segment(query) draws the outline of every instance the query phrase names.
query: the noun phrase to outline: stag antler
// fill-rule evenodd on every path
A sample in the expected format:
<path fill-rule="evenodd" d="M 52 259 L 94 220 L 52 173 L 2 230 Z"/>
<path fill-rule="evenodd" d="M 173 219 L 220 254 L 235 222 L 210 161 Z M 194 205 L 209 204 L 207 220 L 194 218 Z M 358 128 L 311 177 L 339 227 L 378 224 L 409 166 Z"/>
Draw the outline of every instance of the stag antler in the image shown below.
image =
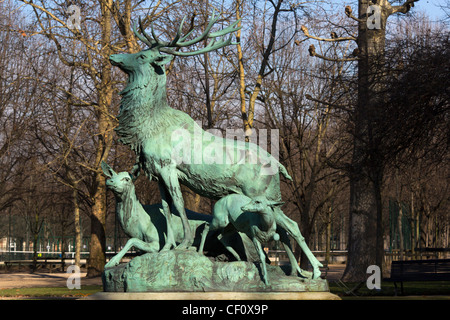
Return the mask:
<path fill-rule="evenodd" d="M 142 34 L 138 34 L 136 22 L 132 28 L 136 36 L 143 42 L 153 49 L 155 48 L 162 52 L 179 56 L 191 56 L 213 51 L 231 44 L 231 37 L 225 40 L 222 38 L 226 35 L 234 32 L 242 28 L 235 26 L 242 20 L 240 19 L 236 21 L 226 28 L 219 31 L 210 33 L 213 26 L 220 18 L 215 16 L 214 10 L 210 21 L 202 34 L 196 38 L 186 41 L 186 40 L 194 30 L 192 30 L 183 36 L 182 35 L 182 30 L 186 17 L 183 18 L 176 34 L 173 40 L 169 42 L 159 40 L 156 35 L 152 23 L 151 30 L 152 38 L 146 33 L 140 18 L 139 19 L 139 26 Z M 212 39 L 207 45 L 207 46 L 199 50 L 190 52 L 181 52 L 169 48 L 178 48 L 187 47 L 205 40 L 206 39 Z M 222 37 L 218 42 L 216 39 L 217 37 Z"/>

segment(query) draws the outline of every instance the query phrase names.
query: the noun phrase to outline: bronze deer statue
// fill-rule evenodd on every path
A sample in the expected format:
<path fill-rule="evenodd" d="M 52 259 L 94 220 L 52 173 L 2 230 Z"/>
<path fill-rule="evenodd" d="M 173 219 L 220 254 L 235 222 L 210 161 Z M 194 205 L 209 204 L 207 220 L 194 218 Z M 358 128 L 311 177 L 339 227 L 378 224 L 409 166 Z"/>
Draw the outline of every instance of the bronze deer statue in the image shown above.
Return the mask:
<path fill-rule="evenodd" d="M 210 32 L 218 19 L 213 12 L 210 22 L 200 36 L 188 41 L 192 31 L 182 36 L 183 19 L 173 40 L 163 41 L 158 39 L 152 27 L 151 36 L 147 34 L 139 19 L 140 34 L 135 23 L 133 28 L 134 34 L 149 47 L 139 53 L 129 54 L 115 54 L 110 57 L 111 63 L 124 71 L 129 76 L 126 88 L 120 92 L 122 99 L 118 117 L 119 125 L 115 130 L 121 142 L 130 147 L 136 154 L 136 164 L 131 173 L 136 176 L 142 169 L 148 178 L 157 180 L 161 196 L 164 213 L 170 225 L 170 208 L 173 207 L 183 223 L 184 239 L 177 249 L 186 249 L 193 243 L 193 236 L 184 207 L 184 202 L 180 187 L 180 183 L 188 187 L 198 194 L 213 199 L 219 199 L 229 194 L 236 193 L 250 197 L 263 196 L 272 201 L 281 201 L 279 171 L 288 179 L 291 179 L 284 167 L 266 151 L 253 143 L 224 139 L 202 130 L 196 122 L 184 112 L 171 108 L 167 102 L 165 65 L 172 60 L 174 56 L 192 56 L 219 49 L 231 44 L 231 37 L 224 41 L 223 37 L 238 30 L 237 21 L 220 31 Z M 309 249 L 301 234 L 297 224 L 277 208 L 274 213 L 278 233 L 282 239 L 287 238 L 286 231 L 296 240 L 309 259 L 314 269 L 314 279 L 320 276 L 319 263 Z M 211 40 L 203 49 L 189 52 L 178 51 L 177 49 L 191 46 L 209 39 Z M 167 250 L 176 245 L 173 234 L 168 234 L 163 250 Z M 288 252 L 293 273 L 299 269 L 292 252 Z M 202 161 L 192 161 L 200 155 Z M 180 158 L 179 151 L 185 152 Z"/>

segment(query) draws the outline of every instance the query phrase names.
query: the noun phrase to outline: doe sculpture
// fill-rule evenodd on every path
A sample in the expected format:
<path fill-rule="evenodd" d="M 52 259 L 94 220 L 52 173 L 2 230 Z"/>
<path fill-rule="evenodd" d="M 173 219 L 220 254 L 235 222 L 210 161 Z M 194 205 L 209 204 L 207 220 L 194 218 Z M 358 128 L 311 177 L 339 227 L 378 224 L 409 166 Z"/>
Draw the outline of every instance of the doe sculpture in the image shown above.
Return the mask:
<path fill-rule="evenodd" d="M 127 172 L 116 173 L 108 164 L 102 161 L 101 166 L 104 174 L 109 178 L 106 182 L 106 187 L 113 192 L 116 200 L 116 216 L 125 234 L 130 237 L 123 249 L 106 264 L 104 268 L 109 268 L 119 264 L 124 255 L 133 247 L 139 250 L 150 253 L 159 251 L 165 244 L 167 237 L 167 228 L 173 228 L 173 233 L 177 242 L 181 242 L 183 238 L 183 230 L 180 218 L 176 216 L 172 218 L 173 224 L 169 225 L 160 204 L 146 205 L 142 205 L 136 196 L 134 182 L 134 177 Z M 198 243 L 200 244 L 200 239 L 204 226 L 212 221 L 212 216 L 201 214 L 187 210 L 190 226 L 199 234 Z M 203 246 L 199 250 L 203 250 Z"/>

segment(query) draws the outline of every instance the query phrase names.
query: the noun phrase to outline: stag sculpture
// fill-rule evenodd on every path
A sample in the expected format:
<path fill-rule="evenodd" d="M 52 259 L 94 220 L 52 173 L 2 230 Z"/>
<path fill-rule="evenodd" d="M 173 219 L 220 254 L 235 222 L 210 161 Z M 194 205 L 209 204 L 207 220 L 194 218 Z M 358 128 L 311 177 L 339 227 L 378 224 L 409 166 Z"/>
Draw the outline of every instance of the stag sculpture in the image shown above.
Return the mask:
<path fill-rule="evenodd" d="M 172 41 L 163 41 L 158 39 L 152 26 L 151 35 L 147 34 L 141 20 L 139 20 L 140 34 L 135 23 L 133 28 L 134 34 L 149 47 L 139 53 L 129 54 L 117 54 L 110 57 L 111 63 L 127 73 L 129 78 L 126 88 L 120 92 L 122 99 L 118 118 L 119 124 L 116 130 L 121 142 L 130 147 L 136 154 L 136 164 L 133 170 L 134 176 L 141 170 L 150 178 L 158 181 L 164 211 L 169 223 L 171 219 L 170 209 L 172 206 L 183 223 L 184 239 L 177 249 L 187 249 L 193 242 L 193 236 L 185 210 L 180 183 L 188 187 L 198 194 L 213 199 L 219 199 L 231 193 L 243 194 L 251 198 L 263 195 L 272 201 L 281 201 L 281 197 L 279 171 L 288 179 L 291 179 L 284 167 L 266 151 L 254 144 L 241 141 L 227 140 L 204 131 L 199 126 L 190 116 L 183 112 L 169 107 L 167 100 L 165 65 L 172 60 L 173 56 L 192 56 L 219 49 L 231 44 L 231 37 L 224 41 L 223 37 L 238 30 L 237 21 L 224 29 L 216 32 L 211 31 L 218 19 L 213 12 L 211 20 L 203 32 L 196 38 L 189 40 L 192 31 L 182 36 L 184 18 Z M 301 234 L 297 224 L 286 216 L 280 208 L 274 208 L 274 217 L 278 227 L 283 229 L 277 232 L 281 235 L 287 232 L 297 241 L 314 268 L 314 278 L 320 277 L 319 261 L 314 257 Z M 204 48 L 197 51 L 186 52 L 179 50 L 209 39 L 211 40 Z M 169 232 L 167 241 L 162 250 L 168 250 L 175 245 L 174 235 Z M 199 154 L 204 156 L 201 163 L 192 160 Z M 210 156 L 207 152 L 214 153 L 213 162 Z M 181 150 L 185 153 L 181 156 L 177 153 Z M 297 264 L 294 258 L 290 264 Z M 198 150 L 197 145 L 203 146 Z"/>

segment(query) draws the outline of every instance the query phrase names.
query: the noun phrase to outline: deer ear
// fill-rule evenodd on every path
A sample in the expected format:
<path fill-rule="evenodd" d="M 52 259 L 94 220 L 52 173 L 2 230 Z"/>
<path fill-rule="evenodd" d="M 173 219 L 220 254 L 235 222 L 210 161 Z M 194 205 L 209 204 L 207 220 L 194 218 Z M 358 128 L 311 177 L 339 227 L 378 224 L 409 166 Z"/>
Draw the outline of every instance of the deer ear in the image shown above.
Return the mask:
<path fill-rule="evenodd" d="M 103 172 L 106 176 L 110 178 L 115 175 L 116 175 L 116 173 L 106 162 L 102 161 L 101 163 L 101 167 Z"/>
<path fill-rule="evenodd" d="M 135 182 L 139 176 L 140 174 L 140 168 L 139 164 L 135 164 L 132 169 L 130 173 L 129 171 L 130 178 L 131 177 L 133 182 Z"/>
<path fill-rule="evenodd" d="M 128 174 L 132 182 L 134 183 L 137 178 L 137 176 L 136 178 L 133 174 L 129 173 Z"/>
<path fill-rule="evenodd" d="M 286 203 L 284 202 L 280 202 L 272 201 L 274 202 L 270 202 L 269 204 L 271 207 L 280 206 L 284 205 Z"/>
<path fill-rule="evenodd" d="M 167 55 L 159 55 L 152 64 L 158 66 L 162 66 L 170 62 L 173 58 L 173 56 Z"/>

